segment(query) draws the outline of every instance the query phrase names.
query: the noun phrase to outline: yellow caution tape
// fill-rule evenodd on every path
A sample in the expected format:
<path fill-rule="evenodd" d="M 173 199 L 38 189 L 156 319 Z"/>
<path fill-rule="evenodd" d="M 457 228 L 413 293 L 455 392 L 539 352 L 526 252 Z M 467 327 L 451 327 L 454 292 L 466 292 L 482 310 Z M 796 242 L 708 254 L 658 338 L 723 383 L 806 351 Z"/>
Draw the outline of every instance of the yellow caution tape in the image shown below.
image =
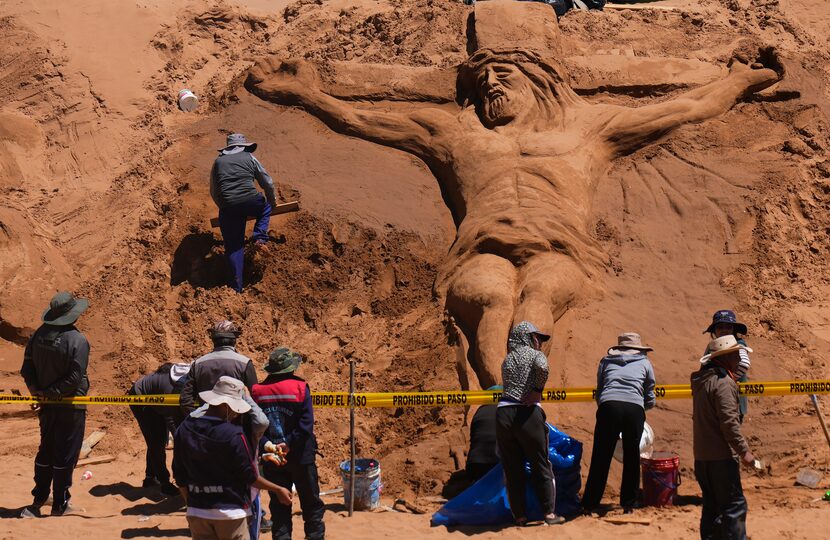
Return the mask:
<path fill-rule="evenodd" d="M 33 403 L 42 404 L 85 405 L 135 405 L 158 406 L 179 406 L 179 395 L 132 395 L 110 396 L 86 396 L 62 397 L 55 399 L 50 399 L 41 397 L 0 394 L 0 404 L 11 404 L 18 403 L 29 404 Z"/>
<path fill-rule="evenodd" d="M 435 407 L 477 405 L 498 403 L 502 394 L 497 391 L 459 391 L 355 393 L 352 399 L 356 408 L 378 407 L 409 407 L 422 406 Z M 51 400 L 37 397 L 0 394 L 0 403 L 28 403 L 51 404 L 179 406 L 179 395 L 141 395 L 69 397 Z M 785 381 L 738 383 L 741 395 L 756 397 L 819 394 L 830 394 L 830 380 L 810 380 L 806 381 Z M 542 395 L 542 401 L 548 403 L 577 402 L 595 401 L 595 387 L 557 388 L 545 389 Z M 349 392 L 312 392 L 312 403 L 316 407 L 349 408 L 351 404 Z M 657 385 L 654 393 L 658 399 L 687 399 L 691 397 L 691 387 L 687 384 Z"/>

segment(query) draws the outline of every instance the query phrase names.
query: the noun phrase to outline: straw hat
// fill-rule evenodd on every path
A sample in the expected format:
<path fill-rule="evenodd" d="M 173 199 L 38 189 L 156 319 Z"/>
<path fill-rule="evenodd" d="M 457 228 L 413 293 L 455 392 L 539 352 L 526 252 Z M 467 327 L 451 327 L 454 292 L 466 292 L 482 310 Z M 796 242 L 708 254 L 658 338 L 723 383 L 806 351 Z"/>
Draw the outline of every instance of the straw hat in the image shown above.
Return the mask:
<path fill-rule="evenodd" d="M 708 363 L 714 358 L 742 350 L 745 350 L 750 353 L 753 352 L 752 349 L 744 345 L 739 344 L 734 335 L 726 335 L 712 340 L 707 347 L 708 353 L 700 359 L 700 363 L 704 365 Z"/>

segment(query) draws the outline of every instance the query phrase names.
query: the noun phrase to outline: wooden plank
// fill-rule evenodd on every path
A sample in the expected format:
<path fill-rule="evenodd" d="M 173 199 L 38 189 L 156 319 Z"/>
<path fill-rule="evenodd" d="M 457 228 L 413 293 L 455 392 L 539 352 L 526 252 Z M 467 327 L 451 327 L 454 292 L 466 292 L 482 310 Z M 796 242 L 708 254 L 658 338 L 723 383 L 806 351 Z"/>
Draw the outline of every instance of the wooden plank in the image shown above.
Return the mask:
<path fill-rule="evenodd" d="M 79 456 L 80 460 L 86 458 L 91 452 L 94 446 L 98 444 L 103 438 L 107 433 L 103 431 L 95 431 L 85 440 L 83 442 L 81 450 Z"/>
<path fill-rule="evenodd" d="M 299 201 L 291 201 L 286 203 L 278 204 L 272 209 L 271 216 L 278 215 L 293 212 L 299 210 Z M 211 227 L 215 228 L 219 227 L 219 221 L 218 217 L 210 220 Z M 256 219 L 255 217 L 249 216 L 246 221 L 252 221 Z"/>
<path fill-rule="evenodd" d="M 76 463 L 76 468 L 88 465 L 107 463 L 114 461 L 117 457 L 110 455 L 104 455 L 102 456 L 93 457 L 91 458 L 81 459 Z"/>
<path fill-rule="evenodd" d="M 638 518 L 630 517 L 632 518 L 622 517 L 607 517 L 602 519 L 603 521 L 614 524 L 632 524 L 647 525 L 651 525 L 652 521 L 650 518 Z"/>

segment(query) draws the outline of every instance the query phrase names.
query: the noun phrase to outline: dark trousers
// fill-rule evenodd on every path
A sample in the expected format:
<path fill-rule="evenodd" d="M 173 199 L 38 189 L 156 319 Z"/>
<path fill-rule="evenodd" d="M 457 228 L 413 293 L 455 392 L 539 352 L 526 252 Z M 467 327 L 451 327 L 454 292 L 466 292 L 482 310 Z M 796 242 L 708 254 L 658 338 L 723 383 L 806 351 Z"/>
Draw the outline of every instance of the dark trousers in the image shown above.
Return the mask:
<path fill-rule="evenodd" d="M 41 504 L 47 500 L 51 489 L 53 494 L 53 509 L 63 510 L 70 497 L 69 489 L 72 484 L 72 476 L 82 445 L 85 427 L 86 410 L 74 408 L 70 406 L 47 406 L 40 409 L 39 414 L 40 433 L 41 437 L 39 449 L 35 459 L 34 476 L 35 486 L 32 492 L 35 504 Z"/>
<path fill-rule="evenodd" d="M 498 407 L 496 417 L 497 428 L 496 433 L 499 450 L 503 464 L 508 498 L 514 519 L 526 518 L 526 485 L 525 462 L 529 462 L 532 484 L 540 501 L 544 514 L 555 513 L 555 482 L 548 453 L 548 431 L 545 414 L 541 407 L 519 405 Z"/>
<path fill-rule="evenodd" d="M 311 540 L 322 540 L 325 536 L 325 526 L 323 520 L 325 509 L 324 504 L 320 498 L 319 482 L 316 463 L 306 464 L 291 463 L 289 453 L 289 463 L 283 467 L 278 467 L 268 463 L 264 465 L 264 474 L 265 478 L 278 485 L 290 490 L 295 485 L 299 499 L 304 522 L 305 538 Z M 291 506 L 283 505 L 278 501 L 276 496 L 271 496 L 269 506 L 273 522 L 272 535 L 273 540 L 291 540 L 292 530 L 292 515 Z"/>
<path fill-rule="evenodd" d="M 247 217 L 252 216 L 256 217 L 253 235 L 254 241 L 267 241 L 267 235 L 270 219 L 271 207 L 264 196 L 260 195 L 250 202 L 219 209 L 219 223 L 224 243 L 226 256 L 230 267 L 230 278 L 229 283 L 237 292 L 241 292 L 243 287 L 243 273 L 245 229 Z"/>
<path fill-rule="evenodd" d="M 166 465 L 166 448 L 168 441 L 168 424 L 166 419 L 161 415 L 152 411 L 149 407 L 137 406 L 129 406 L 137 421 L 147 447 L 146 455 L 145 478 L 154 478 L 162 484 L 170 483 L 170 475 Z"/>
<path fill-rule="evenodd" d="M 701 488 L 703 501 L 703 508 L 700 523 L 700 534 L 702 540 L 746 540 L 746 517 L 748 510 L 748 505 L 744 496 L 741 483 L 739 465 L 736 459 L 708 461 L 695 460 L 695 476 Z"/>
<path fill-rule="evenodd" d="M 645 422 L 645 412 L 642 406 L 631 403 L 615 401 L 609 401 L 599 405 L 596 415 L 592 457 L 587 481 L 582 501 L 583 508 L 591 510 L 600 504 L 606 485 L 611 462 L 619 435 L 622 433 L 623 457 L 623 473 L 620 494 L 620 505 L 629 508 L 636 506 L 640 482 L 640 453 L 639 446 Z"/>

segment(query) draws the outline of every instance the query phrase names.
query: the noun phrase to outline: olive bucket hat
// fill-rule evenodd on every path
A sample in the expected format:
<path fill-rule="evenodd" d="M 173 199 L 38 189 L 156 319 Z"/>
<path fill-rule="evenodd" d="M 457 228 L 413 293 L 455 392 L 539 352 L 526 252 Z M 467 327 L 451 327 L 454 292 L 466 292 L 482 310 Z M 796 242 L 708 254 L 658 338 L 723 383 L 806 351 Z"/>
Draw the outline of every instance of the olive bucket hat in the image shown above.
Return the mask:
<path fill-rule="evenodd" d="M 286 347 L 281 346 L 270 353 L 267 364 L 264 369 L 271 374 L 284 374 L 294 372 L 299 366 L 302 360 L 301 354 Z"/>
<path fill-rule="evenodd" d="M 79 317 L 88 307 L 88 300 L 80 298 L 75 298 L 72 293 L 65 291 L 61 291 L 54 295 L 51 300 L 49 308 L 45 310 L 42 316 L 42 320 L 44 324 L 55 326 L 64 326 L 74 324 Z"/>

